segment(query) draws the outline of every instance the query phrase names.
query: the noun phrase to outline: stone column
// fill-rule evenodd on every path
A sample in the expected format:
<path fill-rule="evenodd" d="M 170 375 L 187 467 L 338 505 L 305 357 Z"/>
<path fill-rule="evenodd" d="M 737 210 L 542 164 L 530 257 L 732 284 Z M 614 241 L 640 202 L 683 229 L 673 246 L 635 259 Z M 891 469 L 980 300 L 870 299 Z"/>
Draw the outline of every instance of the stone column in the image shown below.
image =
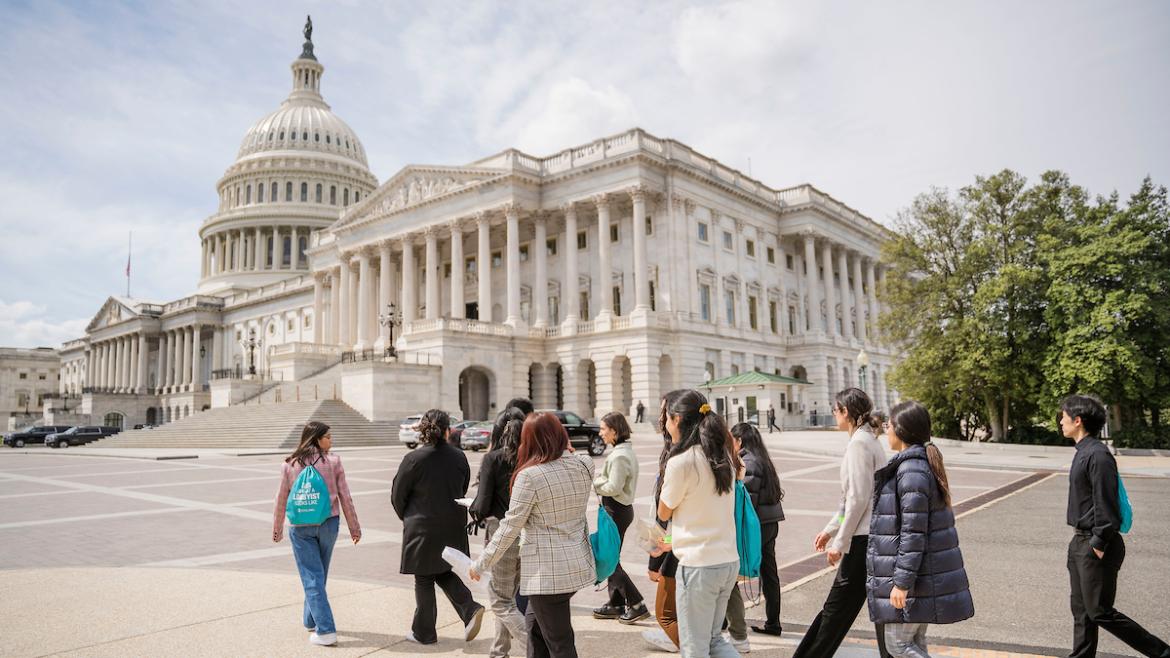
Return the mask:
<path fill-rule="evenodd" d="M 852 310 L 850 300 L 848 257 L 847 251 L 842 247 L 838 254 L 838 267 L 840 274 L 840 282 L 839 287 L 842 310 L 841 316 L 842 324 L 842 333 L 844 337 L 848 339 L 853 338 L 853 331 L 851 327 L 851 320 Z"/>
<path fill-rule="evenodd" d="M 370 308 L 370 286 L 371 282 L 370 263 L 370 255 L 368 250 L 364 248 L 358 252 L 359 271 L 358 276 L 359 288 L 358 299 L 357 338 L 355 350 L 362 350 L 368 348 L 372 342 L 369 334 Z"/>
<path fill-rule="evenodd" d="M 103 388 L 109 391 L 113 390 L 114 384 L 115 347 L 113 341 L 106 341 L 103 353 L 104 384 Z"/>
<path fill-rule="evenodd" d="M 612 292 L 612 269 L 610 259 L 610 200 L 607 195 L 601 194 L 593 198 L 597 206 L 598 218 L 597 245 L 599 262 L 597 303 L 598 309 L 595 318 L 609 318 L 612 314 L 613 303 Z M 603 369 L 599 367 L 598 372 Z"/>
<path fill-rule="evenodd" d="M 214 237 L 213 258 L 214 262 L 212 264 L 212 275 L 219 275 L 222 271 L 221 244 L 222 239 L 221 235 L 217 233 Z"/>
<path fill-rule="evenodd" d="M 809 330 L 815 335 L 820 335 L 825 332 L 820 319 L 820 288 L 817 283 L 818 272 L 815 251 L 815 234 L 805 232 L 803 239 L 805 253 L 804 258 L 806 271 L 804 277 L 809 306 L 806 310 L 806 317 Z"/>
<path fill-rule="evenodd" d="M 415 278 L 416 270 L 412 238 L 409 234 L 403 239 L 402 248 L 402 311 L 404 325 L 415 321 L 417 308 L 417 286 Z"/>
<path fill-rule="evenodd" d="M 280 232 L 278 227 L 274 225 L 272 228 L 273 234 L 273 242 L 271 252 L 272 263 L 271 268 L 273 270 L 279 270 L 281 266 L 280 256 L 282 251 L 280 243 Z"/>
<path fill-rule="evenodd" d="M 869 260 L 866 264 L 866 285 L 868 289 L 868 294 L 867 296 L 870 326 L 867 335 L 867 339 L 872 343 L 876 343 L 879 337 L 878 326 L 879 311 L 876 294 L 876 282 L 875 271 L 876 267 L 873 260 Z"/>
<path fill-rule="evenodd" d="M 532 291 L 534 316 L 534 327 L 544 327 L 548 325 L 548 283 L 547 260 L 547 217 L 543 213 L 537 215 L 534 219 L 534 227 L 535 231 L 533 248 L 535 259 L 535 280 Z"/>
<path fill-rule="evenodd" d="M 201 278 L 205 278 L 207 276 L 208 254 L 208 248 L 207 239 L 203 238 L 201 241 Z"/>
<path fill-rule="evenodd" d="M 490 223 L 486 213 L 481 213 L 476 216 L 478 234 L 477 257 L 478 281 L 477 304 L 479 321 L 486 322 L 492 322 L 491 283 Z"/>
<path fill-rule="evenodd" d="M 180 390 L 183 383 L 183 377 L 185 357 L 189 352 L 186 348 L 186 337 L 185 330 L 177 328 L 174 332 L 175 339 L 173 349 L 174 353 L 172 379 L 172 388 L 171 392 L 176 392 Z"/>
<path fill-rule="evenodd" d="M 247 253 L 246 246 L 246 237 L 244 229 L 237 230 L 237 245 L 236 266 L 236 270 L 241 272 L 246 270 L 246 257 Z"/>
<path fill-rule="evenodd" d="M 433 229 L 427 228 L 425 232 L 425 259 L 424 263 L 425 271 L 424 277 L 425 287 L 425 319 L 430 320 L 437 319 L 440 314 L 440 301 L 438 275 L 439 261 L 438 253 L 437 234 Z"/>
<path fill-rule="evenodd" d="M 123 386 L 124 365 L 123 361 L 124 355 L 124 340 L 120 337 L 114 340 L 114 370 L 113 389 L 117 392 L 122 392 Z"/>
<path fill-rule="evenodd" d="M 832 244 L 826 239 L 822 246 L 822 250 L 823 288 L 825 296 L 825 301 L 827 321 L 827 336 L 838 336 L 836 321 L 836 302 L 835 286 L 833 278 Z"/>
<path fill-rule="evenodd" d="M 148 345 L 145 333 L 139 333 L 135 354 L 136 368 L 135 392 L 138 394 L 143 394 L 147 391 L 148 373 Z"/>
<path fill-rule="evenodd" d="M 131 393 L 137 393 L 138 379 L 137 373 L 138 369 L 138 341 L 134 335 L 127 338 L 127 357 L 126 390 Z"/>
<path fill-rule="evenodd" d="M 259 226 L 254 229 L 253 259 L 252 268 L 255 271 L 259 271 L 264 269 L 263 260 L 263 256 L 264 252 L 263 248 L 261 230 Z"/>
<path fill-rule="evenodd" d="M 89 372 L 90 386 L 96 389 L 101 389 L 104 385 L 103 377 L 104 373 L 103 366 L 104 343 L 95 343 L 92 347 L 93 360 Z"/>
<path fill-rule="evenodd" d="M 646 236 L 645 228 L 646 220 L 646 205 L 645 201 L 646 191 L 642 186 L 636 186 L 629 192 L 633 202 L 633 236 L 634 251 L 635 311 L 650 311 L 650 292 L 648 270 Z"/>
<path fill-rule="evenodd" d="M 522 325 L 522 318 L 520 312 L 520 281 L 518 207 L 509 204 L 505 208 L 506 228 L 506 266 L 507 304 L 506 323 L 513 326 Z"/>
<path fill-rule="evenodd" d="M 348 309 L 349 313 L 348 318 L 349 334 L 347 338 L 347 345 L 351 346 L 355 344 L 357 340 L 358 330 L 358 317 L 359 295 L 360 283 L 356 272 L 351 269 L 357 265 L 356 259 L 352 259 L 347 266 L 351 268 L 350 287 L 343 293 L 348 295 L 349 301 Z"/>
<path fill-rule="evenodd" d="M 561 307 L 565 309 L 564 323 L 574 325 L 578 320 L 579 310 L 577 243 L 577 217 L 574 203 L 564 205 L 565 225 L 564 239 L 561 251 L 565 266 L 564 275 L 564 280 L 561 285 Z"/>
<path fill-rule="evenodd" d="M 197 391 L 201 390 L 202 380 L 202 372 L 200 355 L 201 343 L 201 326 L 197 324 L 192 327 L 191 373 L 190 378 L 192 391 Z"/>
<path fill-rule="evenodd" d="M 322 330 L 323 320 L 323 275 L 319 273 L 313 273 L 313 343 L 320 344 L 324 343 Z"/>
<path fill-rule="evenodd" d="M 224 369 L 223 358 L 223 345 L 225 338 L 225 328 L 217 326 L 213 328 L 212 339 L 212 352 L 210 368 L 211 372 Z"/>
<path fill-rule="evenodd" d="M 350 330 L 350 300 L 351 274 L 347 254 L 342 254 L 341 259 L 339 283 L 339 291 L 335 294 L 338 298 L 338 316 L 336 343 L 348 351 L 352 348 L 353 343 Z"/>
<path fill-rule="evenodd" d="M 301 263 L 299 247 L 299 228 L 294 226 L 291 230 L 291 257 L 292 269 L 298 272 L 301 268 Z"/>
<path fill-rule="evenodd" d="M 464 237 L 461 223 L 457 220 L 450 223 L 451 261 L 450 318 L 461 319 L 465 317 L 464 283 L 464 256 L 463 241 Z"/>
<path fill-rule="evenodd" d="M 391 299 L 393 264 L 391 260 L 391 246 L 389 241 L 384 241 L 379 244 L 379 296 L 375 315 L 387 313 Z M 379 321 L 379 337 L 376 345 L 384 349 L 389 344 L 389 327 L 382 325 Z"/>
<path fill-rule="evenodd" d="M 333 268 L 329 276 L 330 298 L 330 307 L 328 315 L 328 324 L 325 335 L 327 344 L 337 345 L 340 344 L 340 292 L 341 288 L 339 268 Z"/>
<path fill-rule="evenodd" d="M 867 334 L 865 323 L 865 306 L 863 286 L 861 255 L 854 252 L 850 258 L 852 265 L 853 291 L 853 305 L 855 329 L 854 337 L 861 341 L 866 340 Z"/>

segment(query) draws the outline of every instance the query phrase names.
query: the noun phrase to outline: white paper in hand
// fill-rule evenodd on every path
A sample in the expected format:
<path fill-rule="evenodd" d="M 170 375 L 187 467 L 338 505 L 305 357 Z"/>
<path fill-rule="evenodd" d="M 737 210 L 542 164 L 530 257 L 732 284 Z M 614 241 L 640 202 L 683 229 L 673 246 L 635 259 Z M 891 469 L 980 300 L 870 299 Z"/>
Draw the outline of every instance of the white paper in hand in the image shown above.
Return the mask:
<path fill-rule="evenodd" d="M 641 518 L 635 518 L 635 529 L 637 545 L 648 553 L 651 553 L 657 549 L 659 540 L 665 537 L 666 533 L 656 522 L 648 521 Z"/>
<path fill-rule="evenodd" d="M 481 573 L 479 582 L 470 581 L 469 571 L 475 562 L 468 555 L 452 547 L 444 547 L 441 555 L 442 559 L 452 565 L 453 572 L 470 585 L 478 585 L 486 589 L 490 577 L 490 573 Z"/>
<path fill-rule="evenodd" d="M 469 497 L 459 498 L 454 499 L 456 503 L 464 507 L 469 508 L 472 503 L 474 499 Z"/>

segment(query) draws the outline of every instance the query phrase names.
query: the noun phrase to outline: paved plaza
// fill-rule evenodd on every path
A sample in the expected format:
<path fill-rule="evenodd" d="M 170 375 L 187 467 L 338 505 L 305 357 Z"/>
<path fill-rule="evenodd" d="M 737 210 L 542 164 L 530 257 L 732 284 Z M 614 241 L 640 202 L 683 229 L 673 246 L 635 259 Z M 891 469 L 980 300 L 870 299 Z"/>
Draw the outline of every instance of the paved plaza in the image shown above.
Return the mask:
<path fill-rule="evenodd" d="M 0 589 L 10 612 L 0 623 L 6 656 L 236 655 L 462 655 L 486 655 L 493 625 L 486 623 L 479 639 L 464 645 L 452 610 L 440 603 L 440 644 L 425 648 L 404 642 L 413 609 L 412 578 L 398 574 L 401 526 L 389 503 L 389 485 L 407 448 L 395 447 L 343 450 L 343 459 L 363 529 L 362 544 L 353 547 L 343 525 L 332 565 L 329 589 L 339 627 L 340 645 L 332 650 L 310 647 L 300 626 L 301 592 L 288 540 L 274 546 L 269 535 L 278 479 L 280 455 L 239 456 L 213 452 L 121 451 L 138 457 L 189 456 L 185 459 L 111 458 L 99 449 L 0 451 L 0 498 L 6 511 L 0 526 Z M 1069 451 L 967 446 L 945 449 L 977 614 L 971 621 L 930 631 L 934 644 L 954 646 L 938 655 L 970 655 L 983 651 L 1060 656 L 1071 638 L 1065 553 L 1069 532 L 1063 521 Z M 811 553 L 812 538 L 835 509 L 843 433 L 797 432 L 767 436 L 786 494 L 778 550 L 782 570 L 784 638 L 752 636 L 753 656 L 788 656 L 821 603 L 831 578 L 822 556 Z M 1163 637 L 1170 636 L 1170 508 L 1170 458 L 1119 458 L 1137 514 L 1120 582 L 1118 607 Z M 582 656 L 656 656 L 641 640 L 638 631 L 655 627 L 652 620 L 631 627 L 593 620 L 588 610 L 602 603 L 605 593 L 589 590 L 574 597 L 575 621 Z M 641 467 L 637 513 L 649 515 L 659 438 L 641 430 L 633 438 Z M 632 544 L 623 553 L 623 563 L 649 598 L 654 590 L 645 577 L 645 556 Z M 863 617 L 843 654 L 875 655 Z M 1136 655 L 1107 635 L 1102 642 L 1102 653 Z M 483 453 L 467 453 L 474 475 Z M 762 616 L 762 610 L 749 609 L 748 618 Z M 483 541 L 472 537 L 473 553 Z"/>

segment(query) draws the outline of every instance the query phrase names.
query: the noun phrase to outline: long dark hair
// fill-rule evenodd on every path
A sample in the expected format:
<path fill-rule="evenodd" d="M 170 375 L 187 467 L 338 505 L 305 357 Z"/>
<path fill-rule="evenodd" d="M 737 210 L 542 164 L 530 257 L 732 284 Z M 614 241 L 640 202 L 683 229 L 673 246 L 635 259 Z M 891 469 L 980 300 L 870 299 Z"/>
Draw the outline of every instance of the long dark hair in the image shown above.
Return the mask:
<path fill-rule="evenodd" d="M 518 464 L 513 473 L 510 486 L 514 486 L 516 478 L 520 472 L 526 468 L 550 462 L 559 458 L 569 446 L 569 437 L 563 425 L 554 414 L 546 412 L 530 414 L 523 424 L 517 458 Z"/>
<path fill-rule="evenodd" d="M 418 425 L 419 441 L 424 444 L 431 445 L 438 445 L 446 442 L 446 437 L 450 424 L 450 416 L 445 412 L 438 409 L 431 409 L 424 414 Z"/>
<path fill-rule="evenodd" d="M 666 426 L 668 418 L 667 411 L 688 389 L 675 389 L 663 395 L 659 413 L 658 426 L 662 435 L 664 442 L 658 461 L 658 474 L 655 485 L 655 502 L 659 498 L 662 487 L 666 464 L 670 456 L 673 440 Z"/>
<path fill-rule="evenodd" d="M 295 461 L 304 465 L 307 459 L 315 453 L 321 453 L 320 440 L 331 430 L 328 425 L 319 421 L 311 421 L 305 424 L 300 441 L 297 447 L 284 461 L 288 463 Z"/>
<path fill-rule="evenodd" d="M 931 441 L 931 421 L 928 410 L 917 401 L 909 400 L 897 404 L 891 411 L 889 422 L 899 440 L 908 445 L 924 445 L 931 470 L 938 483 L 946 507 L 951 507 L 951 497 L 948 480 L 941 452 Z"/>
<path fill-rule="evenodd" d="M 699 445 L 714 476 L 717 494 L 725 494 L 731 491 L 737 473 L 742 462 L 733 447 L 730 433 L 722 417 L 712 412 L 705 396 L 696 390 L 688 390 L 669 407 L 668 414 L 679 418 L 678 424 L 680 439 L 671 449 L 670 458 L 681 454 Z"/>
<path fill-rule="evenodd" d="M 870 397 L 864 390 L 854 387 L 849 387 L 837 393 L 835 399 L 835 407 L 839 410 L 844 410 L 850 422 L 857 428 L 868 426 L 875 435 L 880 431 L 880 421 L 874 413 L 874 405 Z"/>
<path fill-rule="evenodd" d="M 502 451 L 504 461 L 510 466 L 514 468 L 516 464 L 521 432 L 525 417 L 525 413 L 517 407 L 510 407 L 498 415 L 493 430 L 493 442 L 491 448 L 492 452 Z"/>
<path fill-rule="evenodd" d="M 614 446 L 619 445 L 629 440 L 631 435 L 631 431 L 628 422 L 624 415 L 616 411 L 605 414 L 601 419 L 601 422 L 614 431 L 616 436 Z"/>
<path fill-rule="evenodd" d="M 740 441 L 742 451 L 755 457 L 763 466 L 766 476 L 763 489 L 760 493 L 760 503 L 765 504 L 776 504 L 783 500 L 783 491 L 781 487 L 777 471 L 758 430 L 754 425 L 745 422 L 732 426 L 731 435 Z"/>

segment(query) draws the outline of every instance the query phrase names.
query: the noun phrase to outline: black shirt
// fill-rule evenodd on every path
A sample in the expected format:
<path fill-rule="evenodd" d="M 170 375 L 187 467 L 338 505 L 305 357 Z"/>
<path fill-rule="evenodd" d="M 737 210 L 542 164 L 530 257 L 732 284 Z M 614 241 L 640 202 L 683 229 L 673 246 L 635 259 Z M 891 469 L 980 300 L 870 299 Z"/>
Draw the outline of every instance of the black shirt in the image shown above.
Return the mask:
<path fill-rule="evenodd" d="M 1067 523 L 1078 531 L 1087 532 L 1091 535 L 1090 546 L 1103 552 L 1119 530 L 1121 522 L 1117 468 L 1115 460 L 1107 447 L 1095 437 L 1089 436 L 1079 441 L 1075 447 L 1076 452 L 1070 469 Z"/>
<path fill-rule="evenodd" d="M 510 503 L 510 483 L 514 467 L 506 461 L 504 450 L 499 449 L 488 452 L 481 464 L 477 494 L 470 508 L 471 512 L 480 519 L 491 517 L 503 520 Z"/>

